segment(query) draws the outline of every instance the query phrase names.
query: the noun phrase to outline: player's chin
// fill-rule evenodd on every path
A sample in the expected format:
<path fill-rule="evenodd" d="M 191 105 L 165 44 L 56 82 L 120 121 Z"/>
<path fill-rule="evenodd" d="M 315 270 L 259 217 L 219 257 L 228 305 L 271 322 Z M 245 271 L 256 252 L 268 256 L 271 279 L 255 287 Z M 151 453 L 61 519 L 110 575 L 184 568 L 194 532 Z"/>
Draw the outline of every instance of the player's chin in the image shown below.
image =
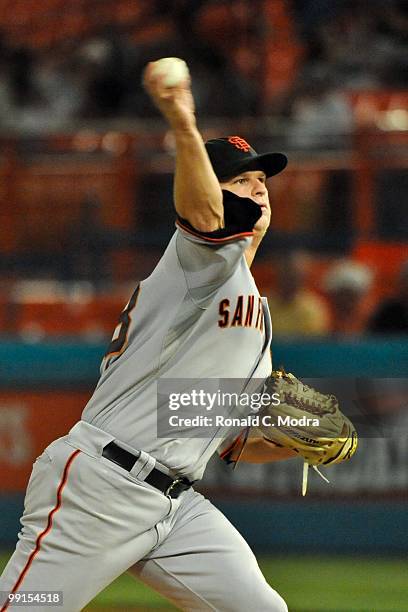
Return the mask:
<path fill-rule="evenodd" d="M 262 217 L 255 223 L 254 228 L 254 232 L 257 234 L 264 234 L 268 228 L 271 221 L 271 217 L 264 217 L 262 214 Z"/>
<path fill-rule="evenodd" d="M 271 215 L 269 210 L 265 208 L 265 209 L 262 210 L 262 216 L 259 218 L 254 227 L 255 232 L 265 232 L 268 228 L 270 224 L 271 219 Z"/>

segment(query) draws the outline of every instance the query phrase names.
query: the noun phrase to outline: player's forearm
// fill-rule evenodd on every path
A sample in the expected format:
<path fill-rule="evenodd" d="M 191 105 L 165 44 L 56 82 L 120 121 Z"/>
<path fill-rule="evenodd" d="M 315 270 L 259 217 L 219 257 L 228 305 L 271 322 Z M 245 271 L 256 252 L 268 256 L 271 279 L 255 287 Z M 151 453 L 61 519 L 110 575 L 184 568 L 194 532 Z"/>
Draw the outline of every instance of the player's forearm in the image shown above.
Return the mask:
<path fill-rule="evenodd" d="M 195 229 L 206 232 L 214 231 L 223 227 L 223 215 L 222 192 L 207 155 L 203 141 L 198 129 L 194 126 L 187 129 L 180 129 L 174 130 L 176 145 L 176 167 L 174 183 L 174 200 L 177 213 L 182 217 L 188 220 Z"/>
<path fill-rule="evenodd" d="M 297 453 L 290 449 L 279 447 L 263 438 L 253 438 L 249 437 L 247 441 L 240 457 L 240 461 L 251 463 L 264 463 L 288 459 L 297 456 Z M 237 457 L 232 456 L 231 459 L 236 459 Z"/>
<path fill-rule="evenodd" d="M 163 75 L 159 69 L 158 62 L 150 62 L 146 68 L 144 74 L 144 85 L 152 100 L 168 123 L 174 134 L 176 143 L 176 166 L 174 190 L 175 205 L 177 213 L 191 223 L 197 230 L 207 232 L 214 231 L 223 227 L 223 215 L 222 192 L 207 155 L 201 135 L 197 129 L 190 81 L 188 77 L 181 80 L 176 80 L 174 86 L 166 85 Z"/>

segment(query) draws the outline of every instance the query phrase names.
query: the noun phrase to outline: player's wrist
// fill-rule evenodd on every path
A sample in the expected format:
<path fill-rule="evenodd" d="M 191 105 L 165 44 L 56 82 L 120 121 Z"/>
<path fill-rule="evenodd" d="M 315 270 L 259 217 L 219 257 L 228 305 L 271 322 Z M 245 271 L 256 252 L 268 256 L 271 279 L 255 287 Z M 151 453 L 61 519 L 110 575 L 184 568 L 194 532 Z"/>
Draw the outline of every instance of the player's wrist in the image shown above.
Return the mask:
<path fill-rule="evenodd" d="M 183 114 L 176 114 L 173 116 L 168 117 L 168 122 L 176 138 L 179 134 L 180 136 L 198 133 L 196 118 L 193 112 Z"/>
<path fill-rule="evenodd" d="M 175 138 L 176 146 L 190 146 L 198 142 L 196 141 L 198 140 L 202 141 L 202 137 L 195 123 L 193 124 L 180 124 L 171 128 Z"/>

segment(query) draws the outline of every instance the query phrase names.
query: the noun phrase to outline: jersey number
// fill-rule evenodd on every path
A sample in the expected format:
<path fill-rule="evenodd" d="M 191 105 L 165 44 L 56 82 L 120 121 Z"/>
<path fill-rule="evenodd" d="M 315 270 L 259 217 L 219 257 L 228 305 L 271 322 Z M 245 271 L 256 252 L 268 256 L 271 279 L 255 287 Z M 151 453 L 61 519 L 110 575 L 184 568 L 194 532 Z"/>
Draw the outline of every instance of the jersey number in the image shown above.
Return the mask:
<path fill-rule="evenodd" d="M 125 308 L 120 315 L 118 324 L 115 330 L 107 352 L 104 358 L 107 367 L 111 361 L 111 357 L 117 357 L 123 353 L 127 345 L 129 328 L 131 321 L 131 312 L 135 307 L 138 297 L 140 289 L 140 285 L 138 285 Z"/>

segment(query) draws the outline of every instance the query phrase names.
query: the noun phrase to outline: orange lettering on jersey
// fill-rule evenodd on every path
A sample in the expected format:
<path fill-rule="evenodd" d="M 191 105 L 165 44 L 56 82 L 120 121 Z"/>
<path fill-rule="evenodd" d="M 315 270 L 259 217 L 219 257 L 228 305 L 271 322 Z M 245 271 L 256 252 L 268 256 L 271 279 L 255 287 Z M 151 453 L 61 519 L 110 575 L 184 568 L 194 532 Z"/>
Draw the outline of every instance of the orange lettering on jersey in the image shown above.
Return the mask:
<path fill-rule="evenodd" d="M 247 306 L 245 321 L 244 325 L 246 326 L 244 327 L 248 327 L 252 325 L 253 314 L 254 310 L 254 295 L 248 295 Z"/>
<path fill-rule="evenodd" d="M 256 321 L 255 326 L 255 328 L 260 329 L 260 327 L 259 326 L 262 319 L 263 311 L 262 306 L 262 302 L 260 297 L 258 297 L 258 308 Z"/>
<path fill-rule="evenodd" d="M 243 314 L 243 297 L 241 294 L 238 298 L 237 303 L 233 317 L 231 323 L 231 327 L 234 326 L 242 326 Z"/>
<path fill-rule="evenodd" d="M 230 303 L 229 299 L 224 299 L 220 302 L 219 307 L 219 313 L 222 318 L 218 322 L 219 327 L 223 328 L 228 326 L 229 322 L 229 309 Z"/>
<path fill-rule="evenodd" d="M 241 295 L 236 298 L 235 306 L 229 299 L 225 298 L 219 302 L 219 314 L 221 318 L 217 320 L 219 328 L 236 327 L 252 327 L 262 332 L 264 328 L 264 317 L 262 300 L 259 296 L 256 308 L 255 296 L 251 295 L 245 296 Z"/>

